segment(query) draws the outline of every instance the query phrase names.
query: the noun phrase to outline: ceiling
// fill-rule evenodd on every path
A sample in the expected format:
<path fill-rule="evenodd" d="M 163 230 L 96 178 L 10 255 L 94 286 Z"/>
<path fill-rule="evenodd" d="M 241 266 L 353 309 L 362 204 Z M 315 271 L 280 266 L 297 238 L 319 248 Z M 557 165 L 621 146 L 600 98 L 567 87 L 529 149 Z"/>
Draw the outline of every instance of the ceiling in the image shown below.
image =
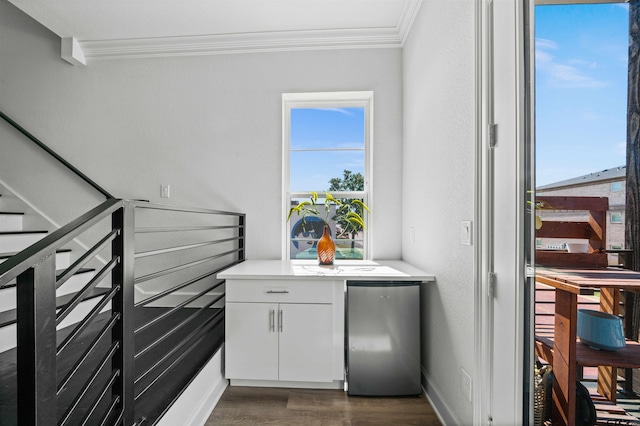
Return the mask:
<path fill-rule="evenodd" d="M 422 0 L 8 0 L 13 4 L 63 39 L 63 58 L 66 40 L 74 51 L 72 56 L 84 63 L 89 59 L 108 59 L 126 57 L 166 56 L 287 50 L 369 47 L 401 47 L 404 41 Z"/>

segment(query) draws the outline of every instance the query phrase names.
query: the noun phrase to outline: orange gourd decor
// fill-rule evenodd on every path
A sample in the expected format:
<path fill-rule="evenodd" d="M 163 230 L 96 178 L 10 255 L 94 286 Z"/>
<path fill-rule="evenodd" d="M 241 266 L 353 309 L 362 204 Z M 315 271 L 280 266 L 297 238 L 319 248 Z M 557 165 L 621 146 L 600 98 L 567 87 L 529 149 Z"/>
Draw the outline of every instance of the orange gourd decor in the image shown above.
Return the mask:
<path fill-rule="evenodd" d="M 333 265 L 335 257 L 336 246 L 329 233 L 329 226 L 325 224 L 323 234 L 317 245 L 318 260 L 320 265 Z"/>

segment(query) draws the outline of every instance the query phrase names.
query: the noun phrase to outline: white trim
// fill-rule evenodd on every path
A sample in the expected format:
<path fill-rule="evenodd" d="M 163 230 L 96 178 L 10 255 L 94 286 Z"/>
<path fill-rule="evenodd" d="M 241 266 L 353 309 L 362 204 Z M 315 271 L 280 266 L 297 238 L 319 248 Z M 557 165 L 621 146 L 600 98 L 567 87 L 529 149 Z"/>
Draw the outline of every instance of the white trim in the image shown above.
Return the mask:
<path fill-rule="evenodd" d="M 416 17 L 422 5 L 423 0 L 410 0 L 405 2 L 404 6 L 400 16 L 399 21 L 396 27 L 401 41 L 401 45 L 403 46 L 409 34 Z"/>
<path fill-rule="evenodd" d="M 225 54 L 311 50 L 325 50 L 367 48 L 401 48 L 403 41 L 396 28 L 375 28 L 370 29 L 319 30 L 291 31 L 193 36 L 91 41 L 79 42 L 86 58 L 98 60 L 108 59 L 195 56 Z"/>
<path fill-rule="evenodd" d="M 422 389 L 437 417 L 443 425 L 460 425 L 462 424 L 457 417 L 453 409 L 447 404 L 446 400 L 438 390 L 425 369 L 424 366 L 421 366 L 422 382 Z"/>
<path fill-rule="evenodd" d="M 212 358 L 200 371 L 180 396 L 163 416 L 156 424 L 158 426 L 174 426 L 179 424 L 186 426 L 204 426 L 212 412 L 228 385 L 228 381 L 224 378 L 222 357 L 224 352 L 224 343 Z"/>
<path fill-rule="evenodd" d="M 86 59 L 83 51 L 77 39 L 70 37 L 66 37 L 61 39 L 61 57 L 68 62 L 73 65 L 86 65 Z"/>
<path fill-rule="evenodd" d="M 367 205 L 374 211 L 374 204 L 372 195 L 373 157 L 372 153 L 373 147 L 373 117 L 374 91 L 342 91 L 335 92 L 282 93 L 282 100 L 282 209 L 283 227 L 281 231 L 282 239 L 282 259 L 289 259 L 290 253 L 289 235 L 285 230 L 289 229 L 286 220 L 289 209 L 288 200 L 297 194 L 305 194 L 299 192 L 291 193 L 289 188 L 290 176 L 290 129 L 291 109 L 296 108 L 349 107 L 364 107 L 365 130 L 364 153 L 365 151 L 364 190 Z M 366 260 L 371 257 L 372 238 L 373 232 L 372 222 L 365 216 L 365 222 L 367 226 L 363 246 Z"/>
<path fill-rule="evenodd" d="M 395 26 L 391 27 L 319 30 L 282 31 L 190 36 L 78 41 L 76 51 L 82 53 L 82 61 L 69 60 L 69 55 L 62 55 L 66 60 L 75 65 L 85 65 L 84 59 L 94 60 L 208 55 L 309 50 L 325 50 L 367 48 L 402 48 L 407 38 L 423 0 L 404 0 L 403 8 Z"/>
<path fill-rule="evenodd" d="M 485 327 L 486 321 L 485 304 L 486 284 L 484 279 L 486 275 L 485 256 L 487 230 L 488 226 L 486 221 L 484 196 L 486 187 L 485 147 L 488 143 L 485 130 L 487 110 L 487 102 L 485 98 L 487 91 L 487 68 L 488 60 L 486 52 L 488 44 L 486 8 L 486 1 L 474 2 L 476 44 L 475 49 L 475 125 L 475 161 L 474 222 L 479 225 L 473 227 L 474 253 L 474 353 L 478 355 L 474 356 L 473 390 L 472 400 L 473 420 L 473 425 L 482 425 L 487 417 L 487 409 L 485 402 L 490 385 L 487 375 L 483 373 L 487 365 L 484 341 L 486 337 Z"/>

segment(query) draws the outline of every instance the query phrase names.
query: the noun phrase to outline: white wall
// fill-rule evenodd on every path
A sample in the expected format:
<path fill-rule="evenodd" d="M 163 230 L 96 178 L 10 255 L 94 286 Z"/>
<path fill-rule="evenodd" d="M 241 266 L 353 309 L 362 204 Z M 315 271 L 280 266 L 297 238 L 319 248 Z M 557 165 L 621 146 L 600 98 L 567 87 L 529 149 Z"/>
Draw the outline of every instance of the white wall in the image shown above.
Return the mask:
<path fill-rule="evenodd" d="M 402 147 L 402 62 L 400 49 L 374 49 L 292 52 L 102 61 L 92 61 L 85 67 L 73 67 L 60 58 L 60 39 L 4 0 L 0 2 L 0 108 L 115 196 L 226 210 L 247 212 L 247 258 L 280 258 L 284 220 L 281 216 L 281 96 L 282 92 L 361 90 L 374 90 L 374 188 L 372 208 L 373 256 L 377 258 L 401 258 L 401 226 L 400 222 Z M 171 184 L 171 199 L 160 199 L 160 184 Z"/>
<path fill-rule="evenodd" d="M 403 258 L 435 275 L 438 282 L 422 287 L 422 360 L 428 394 L 447 424 L 473 424 L 472 404 L 463 395 L 461 388 L 461 367 L 473 377 L 474 371 L 474 246 L 461 245 L 461 221 L 473 220 L 474 210 L 475 160 L 474 13 L 472 2 L 443 0 L 424 0 L 404 49 L 403 64 L 404 88 L 403 221 Z M 415 243 L 412 238 L 410 228 L 415 228 Z"/>

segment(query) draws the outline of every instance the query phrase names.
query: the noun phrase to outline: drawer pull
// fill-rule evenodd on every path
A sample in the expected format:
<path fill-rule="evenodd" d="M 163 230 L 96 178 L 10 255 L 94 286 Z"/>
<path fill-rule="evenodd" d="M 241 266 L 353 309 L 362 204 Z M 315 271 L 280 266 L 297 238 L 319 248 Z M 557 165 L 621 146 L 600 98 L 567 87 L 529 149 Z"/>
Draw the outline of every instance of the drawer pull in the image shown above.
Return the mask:
<path fill-rule="evenodd" d="M 268 289 L 267 294 L 287 294 L 290 292 L 287 290 L 269 290 Z"/>

